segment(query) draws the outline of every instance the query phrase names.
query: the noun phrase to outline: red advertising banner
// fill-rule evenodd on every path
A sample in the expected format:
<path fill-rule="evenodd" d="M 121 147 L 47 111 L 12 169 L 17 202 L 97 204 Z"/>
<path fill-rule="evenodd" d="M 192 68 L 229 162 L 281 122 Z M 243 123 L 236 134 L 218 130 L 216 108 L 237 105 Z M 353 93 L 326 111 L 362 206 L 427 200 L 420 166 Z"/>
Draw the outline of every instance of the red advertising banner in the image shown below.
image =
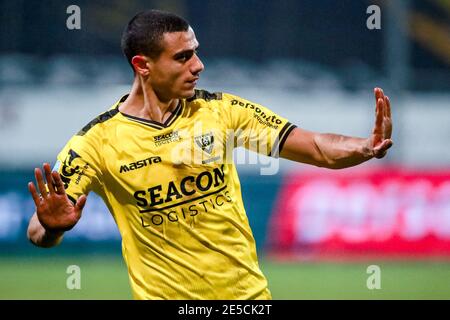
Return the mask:
<path fill-rule="evenodd" d="M 268 236 L 268 250 L 272 254 L 303 257 L 338 256 L 347 254 L 362 255 L 418 256 L 443 256 L 450 257 L 450 170 L 415 170 L 391 167 L 387 168 L 357 169 L 355 168 L 335 171 L 323 169 L 305 171 L 286 177 L 269 225 Z"/>

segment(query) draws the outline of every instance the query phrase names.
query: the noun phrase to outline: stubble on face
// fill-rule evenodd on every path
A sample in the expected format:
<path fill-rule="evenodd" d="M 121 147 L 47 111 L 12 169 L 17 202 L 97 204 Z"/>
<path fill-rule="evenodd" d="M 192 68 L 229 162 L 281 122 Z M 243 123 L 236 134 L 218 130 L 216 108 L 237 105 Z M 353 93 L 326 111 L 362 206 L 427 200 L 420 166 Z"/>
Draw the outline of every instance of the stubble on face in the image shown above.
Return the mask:
<path fill-rule="evenodd" d="M 200 73 L 203 69 L 203 65 L 196 55 L 196 51 L 199 44 L 191 27 L 187 31 L 181 32 L 165 33 L 161 42 L 163 49 L 160 55 L 153 63 L 151 76 L 154 89 L 168 98 L 188 98 L 194 95 L 196 83 Z"/>

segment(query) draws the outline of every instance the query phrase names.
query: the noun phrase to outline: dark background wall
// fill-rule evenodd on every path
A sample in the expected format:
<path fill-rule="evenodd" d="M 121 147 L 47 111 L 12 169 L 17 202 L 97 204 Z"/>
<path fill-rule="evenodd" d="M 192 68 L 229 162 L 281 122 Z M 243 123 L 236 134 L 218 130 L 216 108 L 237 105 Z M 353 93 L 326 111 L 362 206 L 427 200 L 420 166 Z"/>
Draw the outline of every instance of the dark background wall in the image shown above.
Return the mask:
<path fill-rule="evenodd" d="M 346 0 L 336 1 L 330 0 L 312 1 L 285 0 L 281 1 L 236 0 L 218 1 L 187 0 L 147 1 L 140 0 L 120 1 L 92 1 L 82 0 L 74 1 L 0 0 L 0 54 L 21 53 L 50 57 L 58 54 L 81 55 L 111 55 L 120 56 L 120 34 L 127 21 L 137 12 L 150 8 L 166 9 L 178 13 L 186 18 L 194 28 L 201 45 L 201 53 L 204 58 L 211 59 L 227 57 L 252 61 L 257 63 L 273 59 L 289 59 L 304 60 L 326 66 L 339 73 L 362 65 L 380 77 L 387 75 L 389 66 L 385 65 L 386 38 L 388 31 L 388 1 L 373 0 L 357 1 Z M 450 53 L 439 38 L 433 39 L 439 31 L 448 35 L 450 10 L 444 1 L 426 0 L 410 0 L 409 5 L 410 30 L 423 30 L 422 40 L 412 34 L 409 38 L 410 46 L 408 56 L 413 78 L 410 84 L 412 89 L 448 89 L 450 85 L 440 75 L 450 73 Z M 67 16 L 66 9 L 71 3 L 81 7 L 82 30 L 70 31 L 65 27 Z M 382 10 L 382 27 L 379 31 L 366 29 L 367 7 L 372 4 L 378 4 Z M 421 81 L 423 73 L 437 75 L 428 81 Z M 425 40 L 427 31 L 432 42 Z"/>

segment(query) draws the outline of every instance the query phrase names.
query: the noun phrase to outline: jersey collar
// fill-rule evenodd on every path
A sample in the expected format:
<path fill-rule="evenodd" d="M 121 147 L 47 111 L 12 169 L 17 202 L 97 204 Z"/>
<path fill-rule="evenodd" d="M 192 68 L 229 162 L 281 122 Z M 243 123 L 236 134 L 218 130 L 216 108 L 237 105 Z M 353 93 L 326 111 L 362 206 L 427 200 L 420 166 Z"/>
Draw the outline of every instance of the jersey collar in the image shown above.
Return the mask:
<path fill-rule="evenodd" d="M 182 99 L 179 99 L 179 102 L 173 113 L 168 117 L 164 123 L 162 123 L 152 120 L 145 119 L 127 114 L 119 111 L 118 112 L 126 118 L 133 121 L 138 122 L 142 124 L 147 125 L 153 128 L 161 130 L 166 128 L 173 124 L 175 121 L 182 113 L 183 106 Z M 122 102 L 124 102 L 128 96 L 128 94 L 127 94 L 121 98 L 117 104 L 116 107 L 117 111 Z"/>

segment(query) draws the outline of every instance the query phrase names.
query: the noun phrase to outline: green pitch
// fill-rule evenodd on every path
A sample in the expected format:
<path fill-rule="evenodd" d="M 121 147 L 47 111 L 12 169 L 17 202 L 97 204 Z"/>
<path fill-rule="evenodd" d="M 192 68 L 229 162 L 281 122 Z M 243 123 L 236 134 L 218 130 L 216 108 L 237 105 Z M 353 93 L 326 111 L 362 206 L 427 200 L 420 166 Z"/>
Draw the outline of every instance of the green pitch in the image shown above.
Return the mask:
<path fill-rule="evenodd" d="M 269 281 L 269 286 L 275 299 L 450 299 L 450 263 L 440 262 L 372 262 L 356 263 L 278 263 L 262 260 L 261 266 Z M 91 255 L 80 256 L 12 257 L 0 256 L 0 299 L 131 299 L 126 268 L 120 256 L 110 255 L 95 256 Z M 369 290 L 365 284 L 370 275 L 366 273 L 367 266 L 377 264 L 381 271 L 381 289 Z M 81 276 L 80 281 L 81 289 L 67 290 L 66 282 L 69 276 L 66 269 L 71 265 L 80 266 Z"/>

